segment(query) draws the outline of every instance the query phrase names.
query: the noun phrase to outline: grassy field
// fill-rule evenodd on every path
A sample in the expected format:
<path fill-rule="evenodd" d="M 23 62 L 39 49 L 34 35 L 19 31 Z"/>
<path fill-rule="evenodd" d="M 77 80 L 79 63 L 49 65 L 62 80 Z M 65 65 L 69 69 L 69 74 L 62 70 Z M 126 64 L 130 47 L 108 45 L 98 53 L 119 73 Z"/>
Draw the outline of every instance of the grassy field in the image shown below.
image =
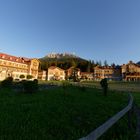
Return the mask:
<path fill-rule="evenodd" d="M 110 90 L 120 91 L 129 92 L 140 92 L 140 82 L 132 82 L 116 81 L 108 81 L 108 85 Z M 71 84 L 86 86 L 94 88 L 99 88 L 99 89 L 101 88 L 100 83 L 99 81 L 81 81 L 83 82 L 75 83 L 74 82 Z M 55 81 L 40 81 L 40 84 L 48 84 L 61 85 L 62 83 L 63 82 Z"/>
<path fill-rule="evenodd" d="M 134 92 L 133 94 L 135 102 L 135 103 L 139 108 L 140 106 L 140 91 L 138 92 Z"/>
<path fill-rule="evenodd" d="M 119 82 L 115 81 L 109 81 L 108 84 L 110 90 L 124 91 L 127 92 L 140 92 L 140 82 L 129 82 L 117 81 Z M 100 87 L 100 82 L 92 81 L 85 81 L 81 82 L 82 85 L 86 85 L 91 87 L 100 88 L 101 86 Z"/>
<path fill-rule="evenodd" d="M 9 90 L 0 90 L 0 140 L 6 139 L 11 140 L 76 140 L 88 134 L 105 121 L 126 106 L 128 101 L 127 96 L 124 92 L 109 92 L 108 97 L 104 97 L 102 93 L 99 89 L 88 88 L 88 89 L 76 87 L 67 87 L 64 92 L 62 87 L 57 87 L 59 88 L 49 89 L 44 91 L 40 91 L 35 94 L 27 94 L 19 93 Z M 124 128 L 118 128 L 119 130 L 123 129 L 125 130 L 127 126 L 122 127 Z M 114 140 L 117 140 L 118 136 L 114 136 Z"/>

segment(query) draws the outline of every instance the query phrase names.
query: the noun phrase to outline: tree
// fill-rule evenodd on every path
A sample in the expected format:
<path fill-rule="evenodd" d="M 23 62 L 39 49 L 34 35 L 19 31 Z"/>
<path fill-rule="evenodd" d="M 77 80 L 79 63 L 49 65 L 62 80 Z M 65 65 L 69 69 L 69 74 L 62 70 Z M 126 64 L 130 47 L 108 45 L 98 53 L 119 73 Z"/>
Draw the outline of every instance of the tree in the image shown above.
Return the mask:
<path fill-rule="evenodd" d="M 5 88 L 11 88 L 13 83 L 13 78 L 11 77 L 7 77 L 6 79 L 1 82 L 1 86 Z"/>
<path fill-rule="evenodd" d="M 99 64 L 99 66 L 102 66 L 102 63 L 100 59 Z"/>
<path fill-rule="evenodd" d="M 91 61 L 92 65 L 96 65 L 95 64 L 94 60 Z"/>
<path fill-rule="evenodd" d="M 49 66 L 48 61 L 44 67 L 44 70 L 48 70 Z"/>
<path fill-rule="evenodd" d="M 107 60 L 104 61 L 104 66 L 108 66 Z"/>
<path fill-rule="evenodd" d="M 116 65 L 115 64 L 115 63 L 112 63 L 111 65 L 114 69 Z"/>
<path fill-rule="evenodd" d="M 85 71 L 90 72 L 91 70 L 91 61 L 88 61 L 87 64 L 87 70 Z"/>
<path fill-rule="evenodd" d="M 96 61 L 96 64 L 94 65 L 98 66 L 102 66 L 102 64 L 101 59 L 100 61 Z"/>
<path fill-rule="evenodd" d="M 91 72 L 94 72 L 94 67 L 96 67 L 96 64 L 93 59 L 91 62 Z"/>
<path fill-rule="evenodd" d="M 74 60 L 74 58 L 71 63 L 71 64 L 75 69 L 77 66 L 77 64 Z"/>
<path fill-rule="evenodd" d="M 27 75 L 27 78 L 28 80 L 33 78 L 33 76 L 31 75 Z"/>
<path fill-rule="evenodd" d="M 23 79 L 25 78 L 25 75 L 21 74 L 23 75 L 20 75 L 20 78 Z"/>
<path fill-rule="evenodd" d="M 73 72 L 72 77 L 74 82 L 77 82 L 77 79 L 78 77 L 76 69 L 74 69 Z"/>

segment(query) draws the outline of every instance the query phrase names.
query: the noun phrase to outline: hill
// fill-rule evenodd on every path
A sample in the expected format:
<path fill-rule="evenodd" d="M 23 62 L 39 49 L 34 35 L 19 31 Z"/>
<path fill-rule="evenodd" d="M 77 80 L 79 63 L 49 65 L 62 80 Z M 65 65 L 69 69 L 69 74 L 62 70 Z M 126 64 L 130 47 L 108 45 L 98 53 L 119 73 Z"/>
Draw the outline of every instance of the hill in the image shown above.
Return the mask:
<path fill-rule="evenodd" d="M 66 70 L 67 69 L 71 67 L 72 66 L 76 67 L 81 69 L 81 71 L 87 71 L 87 69 L 90 62 L 90 64 L 92 63 L 87 60 L 73 54 L 65 53 L 60 53 L 62 54 L 56 53 L 52 53 L 50 54 L 49 54 L 44 57 L 39 59 L 41 62 L 41 67 L 42 69 L 46 69 L 51 66 L 57 66 Z"/>
<path fill-rule="evenodd" d="M 77 56 L 73 53 L 74 54 L 68 53 L 51 53 L 49 54 L 45 57 L 50 58 L 56 58 L 58 59 L 61 58 L 59 59 L 64 58 L 78 58 L 78 56 Z"/>

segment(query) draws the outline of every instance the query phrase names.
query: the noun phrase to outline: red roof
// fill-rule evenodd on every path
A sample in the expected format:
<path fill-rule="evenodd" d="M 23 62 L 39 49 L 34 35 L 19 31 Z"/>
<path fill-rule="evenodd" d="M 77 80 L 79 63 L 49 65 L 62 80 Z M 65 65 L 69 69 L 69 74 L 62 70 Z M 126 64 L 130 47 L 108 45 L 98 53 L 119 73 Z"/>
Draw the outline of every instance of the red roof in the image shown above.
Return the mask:
<path fill-rule="evenodd" d="M 30 61 L 31 59 L 26 58 L 22 57 L 18 57 L 14 56 L 8 54 L 0 53 L 0 59 L 6 60 L 14 62 L 22 63 L 26 63 Z"/>

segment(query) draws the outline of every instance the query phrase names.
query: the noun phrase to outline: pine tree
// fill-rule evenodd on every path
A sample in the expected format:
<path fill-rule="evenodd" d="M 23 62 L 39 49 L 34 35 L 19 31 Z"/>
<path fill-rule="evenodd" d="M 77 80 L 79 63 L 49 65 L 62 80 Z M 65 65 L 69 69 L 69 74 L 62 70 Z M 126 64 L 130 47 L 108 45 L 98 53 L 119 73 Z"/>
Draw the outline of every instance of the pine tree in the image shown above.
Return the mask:
<path fill-rule="evenodd" d="M 104 66 L 108 66 L 107 60 L 104 61 Z"/>
<path fill-rule="evenodd" d="M 87 63 L 87 72 L 90 72 L 91 70 L 91 65 L 92 67 L 91 61 L 90 59 Z"/>

